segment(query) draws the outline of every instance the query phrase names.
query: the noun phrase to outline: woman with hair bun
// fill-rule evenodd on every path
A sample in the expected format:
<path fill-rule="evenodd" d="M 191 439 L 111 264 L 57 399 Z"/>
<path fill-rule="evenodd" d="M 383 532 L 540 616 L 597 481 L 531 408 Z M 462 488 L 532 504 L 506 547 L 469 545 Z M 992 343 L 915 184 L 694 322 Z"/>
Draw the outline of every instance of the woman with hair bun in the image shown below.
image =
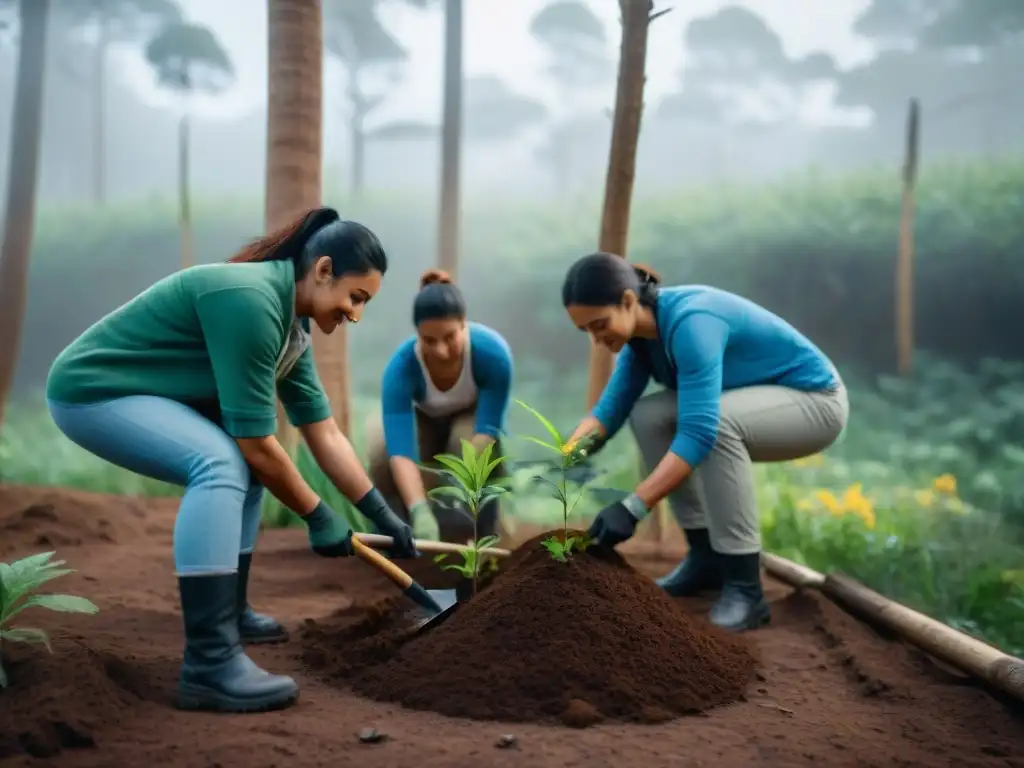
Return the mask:
<path fill-rule="evenodd" d="M 667 498 L 690 546 L 686 558 L 658 584 L 673 596 L 683 596 L 710 589 L 722 591 L 709 616 L 714 624 L 732 631 L 752 630 L 771 620 L 760 577 L 761 542 L 752 463 L 787 461 L 820 452 L 832 444 L 847 424 L 849 409 L 845 387 L 832 362 L 812 342 L 779 316 L 738 295 L 703 285 L 660 287 L 656 273 L 608 253 L 595 253 L 579 259 L 568 271 L 563 286 L 563 303 L 573 324 L 618 356 L 612 376 L 593 410 L 579 425 L 572 439 L 596 434 L 599 447 L 628 421 L 650 473 L 626 499 L 601 510 L 589 532 L 598 544 L 611 547 L 632 537 L 637 525 L 660 500 Z M 642 397 L 651 378 L 666 389 Z"/>
<path fill-rule="evenodd" d="M 443 271 L 430 269 L 423 274 L 413 305 L 412 320 L 417 332 L 398 347 L 382 375 L 383 432 L 371 454 L 370 475 L 397 512 L 405 510 L 417 538 L 436 540 L 441 536 L 434 506 L 426 499 L 427 484 L 417 462 L 430 462 L 433 456 L 445 452 L 461 454 L 461 439 L 471 440 L 480 451 L 488 442 L 498 441 L 503 431 L 509 403 L 513 371 L 512 353 L 505 339 L 497 331 L 477 323 L 467 322 L 467 306 L 460 290 Z M 479 531 L 481 536 L 497 533 L 498 505 L 494 499 L 480 512 Z M 494 476 L 501 476 L 500 464 Z"/>

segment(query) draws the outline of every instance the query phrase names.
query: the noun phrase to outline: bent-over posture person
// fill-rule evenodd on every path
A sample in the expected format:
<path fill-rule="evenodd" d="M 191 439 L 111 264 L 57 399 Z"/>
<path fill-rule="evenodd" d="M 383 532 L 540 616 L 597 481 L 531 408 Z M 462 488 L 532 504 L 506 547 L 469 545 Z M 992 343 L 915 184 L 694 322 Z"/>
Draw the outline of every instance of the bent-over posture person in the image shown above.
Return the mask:
<path fill-rule="evenodd" d="M 382 382 L 383 428 L 371 453 L 370 475 L 396 511 L 406 510 L 416 537 L 437 540 L 441 533 L 436 514 L 442 507 L 427 500 L 427 490 L 438 482 L 432 474 L 425 477 L 416 463 L 430 464 L 433 456 L 445 452 L 461 455 L 461 439 L 471 440 L 478 450 L 494 441 L 494 459 L 500 454 L 500 441 L 509 405 L 513 368 L 512 352 L 502 336 L 489 327 L 467 321 L 467 308 L 462 293 L 444 272 L 429 269 L 421 278 L 421 288 L 413 303 L 413 322 L 417 332 L 399 346 L 385 369 Z M 499 505 L 494 498 L 479 512 L 479 535 L 493 535 L 498 529 Z M 503 477 L 503 467 L 499 464 L 491 477 Z"/>
<path fill-rule="evenodd" d="M 631 537 L 638 522 L 666 496 L 690 546 L 688 556 L 658 584 L 675 597 L 710 589 L 722 589 L 709 617 L 715 624 L 735 632 L 755 628 L 771 620 L 760 577 L 761 537 L 751 462 L 786 462 L 822 451 L 836 440 L 848 420 L 848 401 L 844 386 L 832 362 L 809 340 L 780 317 L 740 296 L 707 286 L 689 285 L 660 288 L 658 276 L 615 255 L 596 253 L 581 258 L 569 270 L 563 286 L 563 302 L 573 323 L 619 356 L 610 380 L 591 414 L 578 425 L 574 439 L 596 431 L 605 442 L 628 420 L 650 473 L 626 499 L 602 509 L 589 532 L 600 543 L 611 547 Z M 651 377 L 666 389 L 641 398 Z"/>
<path fill-rule="evenodd" d="M 94 324 L 57 357 L 48 377 L 47 396 L 51 417 L 66 436 L 93 454 L 136 473 L 185 487 L 174 529 L 173 549 L 186 641 L 178 689 L 178 707 L 242 712 L 278 708 L 296 701 L 299 689 L 291 677 L 264 672 L 245 653 L 241 644 L 286 640 L 286 629 L 274 619 L 253 612 L 247 601 L 247 586 L 265 488 L 305 520 L 312 551 L 326 557 L 352 555 L 351 527 L 312 490 L 277 440 L 277 395 L 327 477 L 379 528 L 397 539 L 396 555 L 415 557 L 410 528 L 395 516 L 368 477 L 346 437 L 339 431 L 314 366 L 309 330 L 310 319 L 327 335 L 344 322 L 356 322 L 379 288 L 388 264 L 384 250 L 372 231 L 325 208 L 312 211 L 280 231 L 254 242 L 226 263 L 192 267 L 165 278 Z"/>

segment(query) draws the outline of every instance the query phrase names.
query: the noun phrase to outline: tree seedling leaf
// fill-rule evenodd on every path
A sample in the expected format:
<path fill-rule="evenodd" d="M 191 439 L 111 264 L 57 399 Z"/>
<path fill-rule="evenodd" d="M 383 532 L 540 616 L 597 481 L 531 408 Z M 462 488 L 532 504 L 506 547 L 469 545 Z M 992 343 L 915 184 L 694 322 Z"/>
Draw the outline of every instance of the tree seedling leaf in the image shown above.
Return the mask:
<path fill-rule="evenodd" d="M 440 454 L 434 457 L 435 461 L 447 468 L 462 485 L 468 490 L 473 490 L 475 484 L 475 478 L 471 469 L 458 457 L 453 454 Z"/>
<path fill-rule="evenodd" d="M 531 436 L 521 436 L 521 439 L 531 442 L 541 446 L 550 451 L 561 455 L 561 450 L 559 446 L 548 443 L 538 438 Z"/>
<path fill-rule="evenodd" d="M 522 401 L 517 399 L 516 403 L 531 413 L 541 424 L 555 442 L 555 449 L 560 452 L 564 444 L 564 440 L 561 434 L 551 421 L 536 410 Z"/>
<path fill-rule="evenodd" d="M 39 644 L 45 646 L 52 654 L 52 648 L 49 637 L 45 631 L 39 629 L 27 628 L 12 628 L 8 629 L 0 630 L 0 640 L 7 642 L 13 642 L 27 644 Z"/>

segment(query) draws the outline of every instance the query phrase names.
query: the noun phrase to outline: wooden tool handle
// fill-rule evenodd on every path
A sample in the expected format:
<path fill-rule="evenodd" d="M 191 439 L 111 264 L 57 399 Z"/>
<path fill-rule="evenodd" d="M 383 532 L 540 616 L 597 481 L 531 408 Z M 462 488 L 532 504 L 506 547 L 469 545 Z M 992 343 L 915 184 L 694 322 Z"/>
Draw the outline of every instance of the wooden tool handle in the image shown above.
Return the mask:
<path fill-rule="evenodd" d="M 430 554 L 461 554 L 471 548 L 466 545 L 447 542 L 424 540 L 414 540 L 414 545 L 418 551 Z M 358 541 L 368 547 L 383 549 L 393 546 L 393 537 L 376 534 L 360 533 L 353 536 L 353 541 Z M 482 555 L 503 558 L 511 556 L 511 551 L 507 549 L 487 547 L 480 550 Z"/>
<path fill-rule="evenodd" d="M 413 578 L 397 565 L 365 544 L 360 537 L 353 536 L 352 541 L 353 550 L 356 555 L 379 571 L 403 589 L 408 589 L 414 582 Z"/>

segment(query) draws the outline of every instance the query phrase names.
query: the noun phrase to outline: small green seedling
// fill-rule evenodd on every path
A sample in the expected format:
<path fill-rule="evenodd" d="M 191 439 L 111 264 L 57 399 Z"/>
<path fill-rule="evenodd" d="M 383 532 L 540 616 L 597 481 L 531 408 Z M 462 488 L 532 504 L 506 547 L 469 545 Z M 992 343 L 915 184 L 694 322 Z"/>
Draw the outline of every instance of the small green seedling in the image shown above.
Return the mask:
<path fill-rule="evenodd" d="M 475 579 L 486 568 L 496 569 L 497 563 L 494 557 L 489 557 L 483 553 L 485 549 L 496 546 L 500 539 L 495 535 L 488 535 L 476 540 L 467 540 L 467 548 L 460 553 L 463 559 L 462 563 L 448 563 L 441 566 L 442 570 L 453 570 L 458 572 L 465 578 L 474 580 L 474 594 L 476 587 Z M 449 557 L 446 552 L 434 557 L 434 563 L 441 563 Z"/>
<path fill-rule="evenodd" d="M 452 454 L 439 454 L 433 458 L 445 469 L 425 468 L 445 478 L 450 483 L 428 491 L 429 498 L 454 500 L 463 505 L 473 520 L 473 537 L 462 554 L 463 560 L 462 564 L 450 564 L 441 567 L 448 570 L 456 570 L 472 580 L 472 595 L 476 594 L 480 572 L 483 565 L 482 550 L 495 545 L 499 541 L 497 536 L 478 537 L 478 522 L 480 510 L 488 503 L 508 491 L 506 479 L 491 480 L 492 473 L 504 461 L 504 457 L 492 458 L 494 443 L 490 443 L 478 452 L 472 442 L 462 439 L 462 457 Z M 435 556 L 435 562 L 439 563 L 446 559 L 446 554 Z"/>
<path fill-rule="evenodd" d="M 541 475 L 537 475 L 536 479 L 551 487 L 562 506 L 563 518 L 563 529 L 561 538 L 553 535 L 541 542 L 555 560 L 566 563 L 574 551 L 585 551 L 591 542 L 585 534 L 569 535 L 568 526 L 568 518 L 585 493 L 585 484 L 581 484 L 580 490 L 571 504 L 567 472 L 585 461 L 598 437 L 596 433 L 572 442 L 567 441 L 549 419 L 522 401 L 516 400 L 517 404 L 529 411 L 541 424 L 550 436 L 552 443 L 530 436 L 523 437 L 558 455 L 557 465 L 561 480 L 557 483 Z"/>
<path fill-rule="evenodd" d="M 61 567 L 66 563 L 62 560 L 51 560 L 54 551 L 29 556 L 10 564 L 0 562 L 0 688 L 7 688 L 8 679 L 2 663 L 3 642 L 35 644 L 43 645 L 52 652 L 48 635 L 43 630 L 24 627 L 11 627 L 12 620 L 25 609 L 35 607 L 61 612 L 95 614 L 99 610 L 92 602 L 84 598 L 65 594 L 31 594 L 47 582 L 75 571 Z"/>

